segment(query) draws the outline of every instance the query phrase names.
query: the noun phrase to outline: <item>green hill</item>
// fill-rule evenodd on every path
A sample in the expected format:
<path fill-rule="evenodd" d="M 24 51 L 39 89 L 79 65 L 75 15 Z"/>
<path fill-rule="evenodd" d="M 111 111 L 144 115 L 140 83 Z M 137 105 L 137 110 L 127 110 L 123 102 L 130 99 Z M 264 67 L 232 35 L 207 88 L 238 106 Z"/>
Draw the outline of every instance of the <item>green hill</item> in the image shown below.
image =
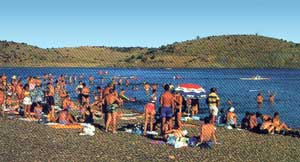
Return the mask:
<path fill-rule="evenodd" d="M 163 46 L 159 48 L 149 48 L 131 47 L 127 48 L 115 47 L 102 47 L 102 46 L 67 48 L 56 48 L 44 49 L 22 43 L 9 42 L 5 41 L 0 41 L 0 66 L 29 66 L 82 67 L 181 67 L 179 68 L 187 67 L 198 68 L 196 67 L 209 68 L 217 67 L 220 68 L 300 68 L 300 44 L 262 36 L 252 35 L 226 35 L 224 36 L 214 36 L 181 42 Z"/>

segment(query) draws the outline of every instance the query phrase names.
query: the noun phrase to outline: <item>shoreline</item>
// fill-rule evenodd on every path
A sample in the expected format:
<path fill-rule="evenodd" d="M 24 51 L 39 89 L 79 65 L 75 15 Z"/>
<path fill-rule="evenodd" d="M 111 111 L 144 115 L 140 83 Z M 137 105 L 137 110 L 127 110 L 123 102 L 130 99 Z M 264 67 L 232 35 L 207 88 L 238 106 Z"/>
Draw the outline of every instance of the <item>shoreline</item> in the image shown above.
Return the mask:
<path fill-rule="evenodd" d="M 85 66 L 0 66 L 0 68 L 6 69 L 13 68 L 23 68 L 27 69 L 31 68 L 36 69 L 41 69 L 50 68 L 57 69 L 61 68 L 66 69 L 70 68 L 79 69 L 112 69 L 117 70 L 121 69 L 121 70 L 125 69 L 134 70 L 142 69 L 151 70 L 171 70 L 169 71 L 176 70 L 200 70 L 300 70 L 300 66 L 299 68 L 290 68 L 286 67 L 278 68 L 277 67 L 273 68 L 268 68 L 260 67 L 262 68 L 257 67 L 249 68 L 250 67 L 240 68 L 220 67 L 129 67 L 109 67 Z"/>

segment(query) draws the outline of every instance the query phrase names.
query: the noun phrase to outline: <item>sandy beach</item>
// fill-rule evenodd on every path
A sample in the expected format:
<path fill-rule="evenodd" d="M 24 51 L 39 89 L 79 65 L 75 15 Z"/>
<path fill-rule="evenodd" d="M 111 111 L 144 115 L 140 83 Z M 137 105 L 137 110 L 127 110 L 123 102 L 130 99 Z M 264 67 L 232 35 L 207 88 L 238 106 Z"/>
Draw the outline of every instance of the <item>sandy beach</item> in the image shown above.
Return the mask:
<path fill-rule="evenodd" d="M 178 149 L 166 144 L 152 144 L 153 140 L 142 136 L 131 134 L 121 131 L 116 134 L 105 133 L 102 127 L 97 128 L 95 136 L 79 136 L 78 130 L 60 130 L 51 128 L 47 126 L 31 122 L 27 122 L 18 120 L 9 120 L 1 118 L 0 121 L 0 161 L 245 161 L 299 161 L 299 152 L 300 139 L 288 136 L 276 135 L 261 135 L 242 130 L 228 130 L 224 128 L 217 128 L 217 135 L 218 139 L 222 145 L 217 145 L 212 149 L 206 149 L 186 147 Z M 188 136 L 198 135 L 198 126 L 189 126 L 185 127 L 189 132 Z M 134 123 L 138 123 L 138 120 L 122 121 L 118 124 L 118 128 Z M 99 121 L 95 123 L 103 125 L 103 121 Z M 196 121 L 194 124 L 198 125 Z"/>

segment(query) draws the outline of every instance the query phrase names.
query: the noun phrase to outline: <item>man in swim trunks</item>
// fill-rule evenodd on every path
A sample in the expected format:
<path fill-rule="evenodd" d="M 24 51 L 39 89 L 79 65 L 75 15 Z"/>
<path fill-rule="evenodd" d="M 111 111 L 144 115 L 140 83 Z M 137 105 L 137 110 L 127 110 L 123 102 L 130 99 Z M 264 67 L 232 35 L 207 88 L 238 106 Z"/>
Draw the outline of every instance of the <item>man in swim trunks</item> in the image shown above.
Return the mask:
<path fill-rule="evenodd" d="M 168 84 L 167 83 L 164 87 L 165 91 L 161 96 L 160 98 L 161 112 L 162 124 L 161 128 L 164 128 L 165 123 L 166 125 L 166 121 L 167 119 L 170 127 L 171 130 L 172 128 L 172 118 L 174 111 L 175 104 L 174 102 L 174 98 L 172 94 L 171 95 L 169 87 L 170 88 Z M 161 129 L 162 133 L 163 135 L 163 131 Z"/>
<path fill-rule="evenodd" d="M 109 131 L 109 127 L 111 124 L 111 120 L 112 122 L 112 132 L 115 133 L 116 133 L 117 117 L 117 111 L 116 109 L 119 103 L 123 102 L 113 93 L 115 93 L 113 89 L 110 89 L 109 92 L 109 94 L 105 96 L 104 101 L 105 108 L 105 112 L 107 117 L 107 120 L 105 120 L 105 131 L 107 132 Z M 116 104 L 117 102 L 118 104 Z"/>

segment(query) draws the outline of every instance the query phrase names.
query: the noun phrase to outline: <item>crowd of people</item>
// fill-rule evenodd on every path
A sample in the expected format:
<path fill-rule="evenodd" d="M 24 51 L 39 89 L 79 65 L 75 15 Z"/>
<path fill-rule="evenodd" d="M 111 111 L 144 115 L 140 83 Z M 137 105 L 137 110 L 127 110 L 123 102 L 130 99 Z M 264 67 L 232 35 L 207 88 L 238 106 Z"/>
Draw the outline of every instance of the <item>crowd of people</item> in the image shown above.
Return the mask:
<path fill-rule="evenodd" d="M 2 116 L 6 114 L 13 114 L 29 118 L 34 118 L 40 121 L 56 122 L 62 124 L 76 124 L 80 122 L 93 124 L 95 117 L 100 117 L 104 118 L 104 126 L 106 132 L 117 133 L 117 129 L 118 109 L 123 106 L 124 102 L 131 102 L 135 100 L 125 96 L 125 90 L 117 87 L 123 85 L 123 80 L 112 78 L 110 82 L 104 87 L 96 86 L 93 75 L 88 77 L 88 84 L 96 87 L 96 91 L 92 92 L 87 84 L 83 82 L 84 76 L 68 76 L 62 75 L 55 77 L 50 74 L 46 74 L 41 77 L 30 76 L 23 80 L 14 75 L 9 79 L 4 73 L 0 77 L 0 105 Z M 187 98 L 183 96 L 178 92 L 174 90 L 173 84 L 163 84 L 164 91 L 159 97 L 157 93 L 158 85 L 156 84 L 151 85 L 145 81 L 144 86 L 148 102 L 144 105 L 144 135 L 147 135 L 147 130 L 154 131 L 155 125 L 159 120 L 161 126 L 160 127 L 161 136 L 166 140 L 171 135 L 177 137 L 185 136 L 186 132 L 183 128 L 182 118 L 186 108 L 191 116 L 198 115 L 200 107 L 199 99 L 195 98 Z M 226 112 L 222 110 L 219 113 L 220 103 L 220 99 L 215 88 L 211 88 L 206 100 L 209 110 L 209 114 L 200 125 L 199 140 L 202 143 L 212 141 L 216 144 L 218 144 L 215 132 L 216 128 L 216 124 L 225 124 L 233 128 L 239 127 L 236 113 L 231 100 L 227 102 L 230 106 Z M 276 111 L 273 118 L 261 114 L 247 113 L 241 123 L 241 128 L 256 132 L 265 133 L 281 132 L 283 130 L 290 131 L 291 129 L 285 124 L 280 121 L 279 115 Z M 78 84 L 75 90 L 77 96 L 77 100 L 72 100 L 70 94 L 66 89 L 69 84 Z M 262 104 L 263 99 L 261 93 L 257 97 L 258 104 Z M 130 87 L 130 77 L 124 81 L 126 87 Z M 133 86 L 133 90 L 139 90 L 138 86 Z M 274 102 L 274 96 L 270 96 L 270 101 Z M 262 119 L 262 124 L 257 121 L 258 118 Z M 104 84 L 104 78 L 99 81 Z M 157 119 L 158 114 L 160 120 Z"/>

